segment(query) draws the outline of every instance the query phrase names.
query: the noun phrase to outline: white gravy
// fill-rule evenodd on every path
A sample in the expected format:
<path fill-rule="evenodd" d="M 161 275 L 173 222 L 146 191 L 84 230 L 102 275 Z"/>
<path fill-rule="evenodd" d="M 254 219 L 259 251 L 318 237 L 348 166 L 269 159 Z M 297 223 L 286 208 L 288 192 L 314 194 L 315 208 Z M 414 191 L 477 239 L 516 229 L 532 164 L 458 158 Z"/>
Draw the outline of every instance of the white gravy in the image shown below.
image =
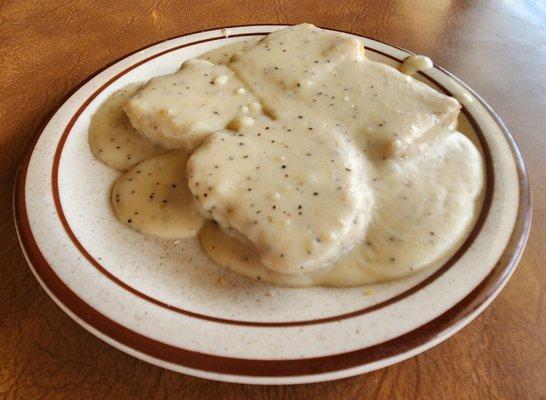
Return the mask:
<path fill-rule="evenodd" d="M 224 129 L 231 120 L 240 114 L 255 113 L 248 106 L 257 101 L 256 97 L 243 87 L 242 83 L 228 67 L 221 65 L 216 65 L 204 60 L 195 59 L 186 61 L 176 73 L 151 79 L 143 88 L 125 103 L 124 108 L 133 126 L 140 132 L 151 140 L 167 148 L 180 148 L 193 149 L 199 145 L 205 137 L 218 130 Z M 246 113 L 241 110 L 244 105 L 249 108 Z"/>
<path fill-rule="evenodd" d="M 237 132 L 218 132 L 209 137 L 191 156 L 187 166 L 188 184 L 205 214 L 217 221 L 229 232 L 233 230 L 252 244 L 264 265 L 275 271 L 299 274 L 322 268 L 336 260 L 354 246 L 362 237 L 369 221 L 372 198 L 368 175 L 361 154 L 336 131 L 323 130 L 315 121 L 296 120 L 260 121 Z"/>
<path fill-rule="evenodd" d="M 89 141 L 92 152 L 96 158 L 115 169 L 122 170 L 127 170 L 143 160 L 167 152 L 164 148 L 152 142 L 140 134 L 131 124 L 122 108 L 123 103 L 133 96 L 143 84 L 135 83 L 113 93 L 99 108 L 92 118 L 89 130 Z"/>
<path fill-rule="evenodd" d="M 440 93 L 421 82 L 399 73 L 396 69 L 381 63 L 372 61 L 365 57 L 362 43 L 353 37 L 321 30 L 311 25 L 303 24 L 274 32 L 263 39 L 254 47 L 244 52 L 229 65 L 266 105 L 272 115 L 280 119 L 312 111 L 325 123 L 344 130 L 347 136 L 354 138 L 371 157 L 396 156 L 411 148 L 413 144 L 428 132 L 441 125 L 447 126 L 456 120 L 460 107 L 456 100 Z"/>
<path fill-rule="evenodd" d="M 423 72 L 433 68 L 434 65 L 431 59 L 425 56 L 421 55 L 412 55 L 403 60 L 403 61 L 399 68 L 399 71 L 407 75 L 412 76 L 419 72 Z"/>
<path fill-rule="evenodd" d="M 111 199 L 115 213 L 120 222 L 131 228 L 143 233 L 167 239 L 178 239 L 191 237 L 196 235 L 203 222 L 202 218 L 192 205 L 193 200 L 184 177 L 185 166 L 189 156 L 185 150 L 176 150 L 163 155 L 150 158 L 138 164 L 117 180 L 112 189 Z"/>
<path fill-rule="evenodd" d="M 484 174 L 482 157 L 472 142 L 455 128 L 461 104 L 409 76 L 433 65 L 425 56 L 410 56 L 398 70 L 366 58 L 362 42 L 352 36 L 324 31 L 306 23 L 275 32 L 258 41 L 247 41 L 219 48 L 187 62 L 177 73 L 153 79 L 126 103 L 124 108 L 137 132 L 167 148 L 186 147 L 193 155 L 180 151 L 142 161 L 117 182 L 111 194 L 114 208 L 121 222 L 144 233 L 173 239 L 195 235 L 203 222 L 201 216 L 218 222 L 206 222 L 198 234 L 205 251 L 216 263 L 249 277 L 284 286 L 354 286 L 398 278 L 438 263 L 451 256 L 470 231 L 481 203 Z"/>
<path fill-rule="evenodd" d="M 279 285 L 298 286 L 324 285 L 341 287 L 354 286 L 400 278 L 445 260 L 453 254 L 469 232 L 475 220 L 484 179 L 481 156 L 469 139 L 455 131 L 445 131 L 428 143 L 421 145 L 417 156 L 390 161 L 376 169 L 372 184 L 375 201 L 371 221 L 364 239 L 347 254 L 331 267 L 301 276 L 276 273 L 260 265 L 258 254 L 246 245 L 229 237 L 215 224 L 206 224 L 199 234 L 206 253 L 217 263 L 246 276 Z"/>
<path fill-rule="evenodd" d="M 458 93 L 454 94 L 454 97 L 462 104 L 466 106 L 471 104 L 474 101 L 472 96 L 469 93 L 465 92 L 460 92 L 462 93 Z"/>
<path fill-rule="evenodd" d="M 260 38 L 251 38 L 226 45 L 216 48 L 205 53 L 198 57 L 199 58 L 210 62 L 214 64 L 228 64 L 231 60 L 234 54 L 243 52 L 256 45 Z"/>

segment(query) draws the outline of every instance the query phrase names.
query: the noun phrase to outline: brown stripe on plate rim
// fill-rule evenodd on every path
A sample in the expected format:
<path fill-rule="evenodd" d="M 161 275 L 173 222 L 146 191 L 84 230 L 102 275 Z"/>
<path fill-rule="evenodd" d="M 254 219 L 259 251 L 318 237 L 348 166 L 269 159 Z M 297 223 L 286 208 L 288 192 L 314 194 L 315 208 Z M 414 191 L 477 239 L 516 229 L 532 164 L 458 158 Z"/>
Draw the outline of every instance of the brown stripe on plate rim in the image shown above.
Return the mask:
<path fill-rule="evenodd" d="M 110 79 L 87 98 L 70 120 L 65 129 L 57 147 L 53 164 L 52 176 L 53 198 L 58 215 L 65 230 L 70 239 L 79 251 L 98 271 L 120 287 L 139 297 L 160 307 L 188 316 L 214 322 L 235 325 L 261 327 L 288 327 L 321 324 L 359 316 L 377 310 L 395 303 L 424 288 L 449 270 L 465 253 L 478 235 L 485 222 L 491 205 L 494 186 L 494 177 L 490 151 L 481 129 L 471 114 L 463 107 L 463 113 L 468 119 L 479 140 L 484 155 L 486 175 L 486 186 L 481 210 L 472 230 L 464 242 L 448 261 L 429 276 L 412 287 L 386 300 L 361 309 L 328 317 L 296 321 L 280 321 L 272 322 L 239 320 L 216 317 L 191 311 L 165 303 L 136 289 L 114 275 L 91 255 L 79 240 L 71 228 L 64 213 L 60 196 L 58 182 L 59 167 L 63 149 L 74 124 L 90 103 L 106 88 L 115 81 L 128 72 L 150 60 L 178 49 L 210 41 L 222 39 L 225 37 L 215 37 L 174 47 L 155 54 L 128 67 Z M 429 80 L 447 94 L 452 95 L 444 86 L 426 74 L 422 75 Z M 381 51 L 368 47 L 368 50 L 378 53 L 398 62 L 402 60 Z M 263 32 L 255 32 L 244 34 L 237 34 L 230 37 L 252 36 L 268 34 Z"/>
<path fill-rule="evenodd" d="M 63 283 L 46 261 L 34 239 L 26 211 L 25 186 L 27 170 L 34 147 L 43 129 L 58 108 L 54 110 L 30 143 L 16 175 L 13 204 L 16 226 L 21 242 L 22 249 L 28 257 L 32 268 L 44 285 L 60 303 L 66 306 L 71 313 L 104 335 L 139 352 L 160 360 L 203 371 L 250 376 L 296 376 L 337 371 L 396 356 L 417 348 L 434 339 L 445 339 L 475 311 L 494 296 L 506 281 L 517 265 L 526 243 L 530 227 L 532 210 L 529 181 L 521 153 L 503 122 L 478 95 L 459 80 L 448 73 L 453 78 L 468 89 L 484 106 L 498 124 L 510 147 L 517 167 L 520 193 L 518 212 L 516 222 L 509 241 L 501 257 L 488 275 L 472 292 L 446 312 L 411 332 L 383 343 L 350 352 L 323 357 L 293 360 L 255 360 L 215 356 L 170 346 L 146 337 L 128 329 L 103 315 L 82 300 Z M 120 60 L 116 60 L 84 81 L 65 97 L 61 104 L 90 79 Z"/>

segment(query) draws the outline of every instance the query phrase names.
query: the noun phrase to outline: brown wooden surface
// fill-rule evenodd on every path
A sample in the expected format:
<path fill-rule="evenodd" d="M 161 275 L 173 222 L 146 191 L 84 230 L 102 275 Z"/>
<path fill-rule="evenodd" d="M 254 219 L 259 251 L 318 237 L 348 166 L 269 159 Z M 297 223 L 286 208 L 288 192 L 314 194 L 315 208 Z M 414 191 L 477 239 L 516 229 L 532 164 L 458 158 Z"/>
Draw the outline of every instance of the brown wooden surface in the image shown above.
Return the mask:
<path fill-rule="evenodd" d="M 408 0 L 365 2 L 346 0 L 330 1 L 188 1 L 169 4 L 165 1 L 114 1 L 78 0 L 67 2 L 40 0 L 0 1 L 0 391 L 0 399 L 215 399 L 287 399 L 546 399 L 546 320 L 545 291 L 546 225 L 546 5 L 541 0 L 507 1 Z M 505 120 L 524 152 L 534 193 L 534 224 L 526 252 L 514 276 L 496 301 L 474 322 L 445 343 L 406 362 L 359 377 L 329 383 L 282 387 L 262 387 L 218 383 L 184 376 L 146 364 L 108 346 L 79 327 L 51 302 L 32 276 L 19 248 L 12 220 L 11 199 L 13 177 L 26 144 L 42 120 L 71 88 L 102 66 L 135 49 L 165 38 L 207 28 L 256 23 L 296 23 L 304 21 L 367 35 L 431 56 L 435 62 L 459 76 L 477 90 Z"/>

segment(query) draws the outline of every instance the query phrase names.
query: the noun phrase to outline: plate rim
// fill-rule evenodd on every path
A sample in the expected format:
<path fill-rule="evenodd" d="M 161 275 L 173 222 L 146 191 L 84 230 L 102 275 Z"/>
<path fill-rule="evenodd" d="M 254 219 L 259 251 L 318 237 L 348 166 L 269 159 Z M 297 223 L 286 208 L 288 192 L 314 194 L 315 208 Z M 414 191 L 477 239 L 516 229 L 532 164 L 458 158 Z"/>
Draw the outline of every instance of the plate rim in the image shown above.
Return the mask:
<path fill-rule="evenodd" d="M 532 204 L 529 179 L 522 154 L 510 132 L 502 120 L 478 94 L 453 74 L 436 65 L 436 67 L 471 93 L 481 103 L 500 129 L 510 149 L 518 175 L 519 191 L 519 206 L 514 226 L 509 240 L 497 264 L 479 284 L 466 296 L 448 310 L 431 321 L 405 334 L 388 341 L 373 346 L 385 347 L 409 335 L 415 340 L 415 335 L 422 339 L 420 343 L 396 354 L 386 354 L 378 361 L 387 360 L 413 351 L 418 353 L 446 339 L 464 326 L 476 316 L 496 297 L 515 269 L 523 252 L 529 233 L 532 215 Z M 152 43 L 122 56 L 101 68 L 86 78 L 59 101 L 39 127 L 28 144 L 16 174 L 13 195 L 13 209 L 16 228 L 21 247 L 31 269 L 46 292 L 62 310 L 86 329 L 119 349 L 141 358 L 143 354 L 155 358 L 145 360 L 169 368 L 161 363 L 162 359 L 133 348 L 133 353 L 123 348 L 128 344 L 116 339 L 116 335 L 110 330 L 110 335 L 91 323 L 94 318 L 81 319 L 79 314 L 66 305 L 41 278 L 36 264 L 41 253 L 33 237 L 26 212 L 25 195 L 26 172 L 36 144 L 43 130 L 62 105 L 79 89 L 96 76 L 111 66 L 124 59 L 143 50 L 165 42 L 199 33 L 218 31 L 225 28 L 252 27 L 270 27 L 289 26 L 286 24 L 248 24 L 210 29 L 179 35 Z M 347 368 L 325 372 L 336 376 L 328 378 L 321 372 L 308 374 L 284 375 L 251 375 L 217 371 L 221 376 L 213 376 L 205 370 L 197 370 L 201 373 L 184 372 L 194 375 L 212 379 L 246 383 L 258 383 L 272 377 L 286 381 L 295 377 L 300 379 L 290 383 L 301 383 L 336 379 L 357 374 L 364 371 L 353 371 L 347 375 L 343 373 Z M 324 28 L 358 36 L 364 38 L 368 38 L 411 54 L 408 50 L 371 37 L 331 28 Z M 186 350 L 200 357 L 208 356 L 225 360 L 248 360 L 207 354 Z M 93 317 L 107 319 L 114 324 L 115 329 L 128 329 L 93 309 L 97 314 Z M 361 349 L 332 356 L 315 357 L 314 360 L 335 357 L 347 357 L 351 353 L 358 353 Z M 272 361 L 279 363 L 284 363 L 296 360 L 249 360 L 262 364 Z M 353 368 L 363 367 L 377 360 L 367 361 L 360 357 L 360 363 Z M 57 277 L 64 287 L 88 307 L 93 308 L 81 299 Z M 422 330 L 430 325 L 433 329 L 424 340 Z M 38 250 L 38 254 L 29 254 L 28 249 Z M 306 358 L 298 361 L 307 363 L 314 358 Z M 402 360 L 396 360 L 386 365 Z M 42 255 L 43 262 L 47 263 Z"/>

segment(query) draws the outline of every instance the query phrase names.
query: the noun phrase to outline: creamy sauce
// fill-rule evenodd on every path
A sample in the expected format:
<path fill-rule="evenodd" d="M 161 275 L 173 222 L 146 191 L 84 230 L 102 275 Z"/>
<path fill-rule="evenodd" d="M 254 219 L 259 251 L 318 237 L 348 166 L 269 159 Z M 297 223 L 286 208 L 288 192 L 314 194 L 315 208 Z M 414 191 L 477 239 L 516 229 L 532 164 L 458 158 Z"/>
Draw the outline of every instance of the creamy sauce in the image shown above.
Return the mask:
<path fill-rule="evenodd" d="M 363 243 L 338 262 L 336 267 L 341 285 L 352 280 L 359 280 L 365 283 L 371 277 L 373 281 L 382 281 L 404 276 L 431 265 L 454 253 L 466 236 L 475 221 L 480 202 L 484 179 L 483 164 L 480 154 L 471 141 L 459 132 L 445 130 L 429 141 L 420 145 L 417 153 L 411 157 L 392 160 L 376 168 L 373 185 L 377 207 Z M 364 269 L 364 276 L 359 277 Z"/>
<path fill-rule="evenodd" d="M 362 156 L 339 133 L 324 130 L 313 122 L 298 119 L 285 121 L 261 121 L 237 132 L 218 132 L 211 136 L 193 154 L 188 163 L 188 185 L 205 212 L 225 228 L 250 242 L 260 256 L 262 263 L 272 270 L 288 273 L 302 273 L 318 269 L 333 262 L 355 245 L 363 235 L 370 216 L 372 197 Z"/>
<path fill-rule="evenodd" d="M 176 148 L 183 147 L 191 150 L 199 145 L 206 136 L 218 130 L 225 128 L 229 122 L 241 112 L 240 107 L 258 101 L 249 91 L 239 91 L 243 84 L 230 69 L 222 65 L 215 65 L 207 61 L 195 59 L 185 62 L 180 70 L 173 74 L 158 77 L 151 80 L 123 106 L 133 126 L 140 132 L 151 140 L 167 148 Z"/>
<path fill-rule="evenodd" d="M 423 72 L 433 68 L 434 65 L 431 59 L 425 56 L 421 55 L 412 55 L 403 60 L 403 61 L 399 68 L 399 71 L 407 75 L 412 76 L 419 72 Z"/>
<path fill-rule="evenodd" d="M 473 97 L 468 93 L 464 92 L 462 92 L 454 95 L 455 98 L 462 104 L 466 106 L 470 104 L 474 101 Z"/>
<path fill-rule="evenodd" d="M 95 157 L 113 168 L 120 170 L 127 170 L 143 160 L 167 152 L 164 148 L 152 142 L 140 134 L 131 124 L 122 107 L 125 101 L 132 97 L 142 85 L 137 82 L 113 93 L 99 108 L 92 118 L 89 130 L 89 141 L 91 149 Z"/>
<path fill-rule="evenodd" d="M 243 52 L 256 45 L 260 38 L 252 38 L 225 45 L 209 51 L 205 53 L 198 57 L 199 58 L 210 62 L 214 64 L 228 64 L 233 56 L 235 54 Z"/>
<path fill-rule="evenodd" d="M 181 150 L 141 162 L 119 180 L 111 193 L 116 216 L 126 225 L 145 233 L 171 239 L 196 235 L 204 219 L 213 219 L 202 227 L 198 235 L 207 254 L 218 264 L 246 276 L 283 286 L 353 286 L 395 279 L 446 260 L 464 240 L 476 218 L 484 181 L 483 162 L 477 148 L 467 137 L 455 130 L 461 104 L 409 76 L 433 65 L 427 57 L 413 56 L 405 60 L 400 70 L 366 59 L 362 41 L 347 35 L 324 31 L 305 23 L 275 32 L 262 39 L 235 43 L 202 55 L 200 60 L 188 60 L 177 73 L 150 80 L 124 107 L 136 131 L 167 148 L 184 147 L 193 151 L 185 169 L 188 154 Z"/>
<path fill-rule="evenodd" d="M 230 64 L 241 79 L 250 87 L 277 118 L 291 117 L 296 113 L 307 113 L 311 111 L 325 123 L 345 130 L 346 134 L 369 150 L 372 157 L 391 157 L 407 150 L 428 132 L 442 125 L 446 126 L 455 121 L 461 105 L 454 99 L 438 92 L 423 83 L 399 73 L 396 69 L 381 63 L 371 61 L 365 57 L 361 42 L 353 37 L 324 31 L 309 25 L 298 25 L 269 35 Z"/>
<path fill-rule="evenodd" d="M 324 285 L 329 286 L 354 286 L 400 278 L 442 261 L 453 254 L 470 229 L 475 220 L 476 210 L 484 179 L 481 155 L 469 140 L 459 132 L 444 132 L 429 143 L 422 145 L 415 157 L 393 161 L 380 167 L 372 180 L 376 206 L 364 240 L 332 267 L 300 276 L 277 273 L 260 265 L 259 255 L 249 247 L 226 235 L 216 224 L 206 224 L 200 233 L 200 239 L 207 254 L 217 263 L 246 276 L 279 285 L 298 286 Z"/>
<path fill-rule="evenodd" d="M 115 182 L 111 194 L 111 199 L 116 216 L 123 224 L 143 233 L 168 239 L 178 239 L 191 237 L 196 235 L 203 222 L 202 218 L 192 205 L 192 197 L 184 177 L 185 166 L 188 159 L 187 151 L 177 150 L 163 155 L 150 158 L 135 166 Z"/>

